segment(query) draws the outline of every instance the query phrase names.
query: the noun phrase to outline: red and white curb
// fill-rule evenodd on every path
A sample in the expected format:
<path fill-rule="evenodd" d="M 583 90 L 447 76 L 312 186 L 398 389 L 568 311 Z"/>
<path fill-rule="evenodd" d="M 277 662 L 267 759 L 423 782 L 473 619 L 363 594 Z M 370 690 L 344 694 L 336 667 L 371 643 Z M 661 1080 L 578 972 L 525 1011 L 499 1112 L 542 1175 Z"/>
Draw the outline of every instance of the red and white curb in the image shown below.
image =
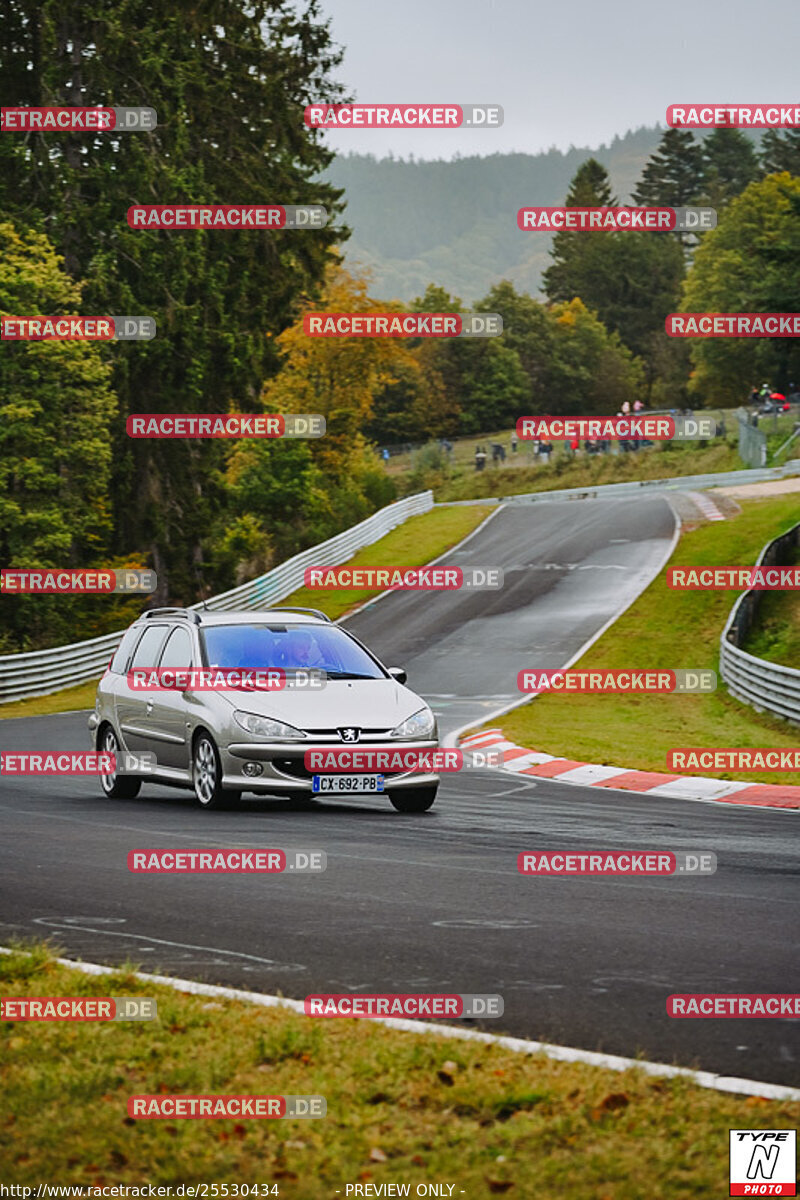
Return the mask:
<path fill-rule="evenodd" d="M 723 521 L 727 519 L 707 493 L 691 491 L 687 494 L 696 507 L 708 521 Z"/>
<path fill-rule="evenodd" d="M 635 1070 L 652 1077 L 681 1078 L 697 1086 L 731 1094 L 761 1097 L 778 1101 L 800 1101 L 800 1089 L 788 1086 L 713 1073 L 648 1061 L 490 1033 L 460 1026 L 449 1026 L 402 1018 L 378 1017 L 370 1019 L 372 1023 L 404 1032 L 496 1045 L 507 1050 L 528 1055 L 540 1054 L 557 1061 L 584 1064 L 602 1069 L 618 1071 Z M 181 993 L 238 1001 L 267 1008 L 277 1007 L 291 1010 L 299 1015 L 306 1015 L 303 1001 L 178 978 L 138 972 L 129 972 L 133 977 L 147 984 L 165 986 Z M 59 958 L 54 960 L 57 964 L 91 976 L 115 974 L 123 968 Z M 0 945 L 0 954 L 9 955 L 20 952 Z"/>
<path fill-rule="evenodd" d="M 491 748 L 503 750 L 503 771 L 518 775 L 556 780 L 560 783 L 627 790 L 659 797 L 704 801 L 722 801 L 727 804 L 736 804 L 787 809 L 800 809 L 800 786 L 760 784 L 720 780 L 715 778 L 651 772 L 607 765 L 587 763 L 530 750 L 505 739 L 501 729 L 488 729 L 461 739 L 459 745 L 465 749 Z"/>

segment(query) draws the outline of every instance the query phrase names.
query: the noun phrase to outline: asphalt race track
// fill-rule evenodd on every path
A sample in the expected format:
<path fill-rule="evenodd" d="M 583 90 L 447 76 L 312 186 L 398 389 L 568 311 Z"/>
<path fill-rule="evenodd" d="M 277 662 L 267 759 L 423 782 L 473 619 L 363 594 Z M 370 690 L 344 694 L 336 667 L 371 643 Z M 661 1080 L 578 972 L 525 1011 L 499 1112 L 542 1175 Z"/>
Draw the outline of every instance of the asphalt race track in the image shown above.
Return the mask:
<path fill-rule="evenodd" d="M 146 970 L 300 997 L 312 991 L 429 991 L 502 993 L 506 1015 L 486 1029 L 791 1085 L 800 1083 L 795 1020 L 669 1020 L 664 1000 L 672 992 L 786 992 L 799 990 L 795 949 L 799 898 L 793 813 L 681 801 L 499 775 L 487 771 L 445 777 L 434 809 L 420 816 L 402 816 L 374 797 L 306 804 L 250 799 L 232 812 L 202 812 L 188 793 L 153 786 L 133 801 L 106 801 L 95 780 L 0 778 L 2 913 L 0 944 L 21 936 L 50 936 L 67 956 L 112 964 L 134 960 Z M 505 508 L 449 562 L 503 566 L 507 583 L 502 592 L 395 594 L 358 613 L 349 626 L 389 664 L 407 667 L 410 685 L 433 701 L 446 732 L 514 701 L 520 666 L 560 666 L 635 593 L 659 565 L 673 536 L 674 520 L 666 500 L 652 495 L 634 500 L 569 502 Z M 720 860 L 716 876 L 694 879 L 530 879 L 516 873 L 516 856 L 522 849 L 712 850 Z M 329 870 L 317 876 L 133 876 L 126 867 L 129 849 L 151 847 L 272 847 L 326 850 Z M 0 749 L 87 749 L 86 713 L 0 722 Z"/>

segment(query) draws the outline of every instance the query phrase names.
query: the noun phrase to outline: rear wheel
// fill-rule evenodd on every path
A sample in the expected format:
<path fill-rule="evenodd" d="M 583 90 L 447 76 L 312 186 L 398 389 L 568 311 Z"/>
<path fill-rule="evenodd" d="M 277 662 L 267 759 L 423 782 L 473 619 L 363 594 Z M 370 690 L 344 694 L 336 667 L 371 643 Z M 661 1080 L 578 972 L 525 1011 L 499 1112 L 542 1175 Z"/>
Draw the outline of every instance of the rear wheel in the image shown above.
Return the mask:
<path fill-rule="evenodd" d="M 437 785 L 432 786 L 409 788 L 390 793 L 389 798 L 392 804 L 397 811 L 405 813 L 418 813 L 426 811 L 433 805 L 437 792 Z"/>
<path fill-rule="evenodd" d="M 132 776 L 121 776 L 116 770 L 100 775 L 101 786 L 105 795 L 109 798 L 131 799 L 137 796 L 141 787 L 141 780 Z M 122 753 L 118 740 L 114 731 L 110 726 L 106 726 L 98 739 L 98 750 L 103 753 L 117 755 Z"/>
<path fill-rule="evenodd" d="M 195 795 L 200 806 L 206 809 L 220 809 L 230 806 L 240 798 L 240 792 L 223 788 L 221 784 L 222 778 L 222 768 L 218 750 L 211 736 L 203 731 L 198 734 L 194 742 L 192 764 L 192 778 Z"/>

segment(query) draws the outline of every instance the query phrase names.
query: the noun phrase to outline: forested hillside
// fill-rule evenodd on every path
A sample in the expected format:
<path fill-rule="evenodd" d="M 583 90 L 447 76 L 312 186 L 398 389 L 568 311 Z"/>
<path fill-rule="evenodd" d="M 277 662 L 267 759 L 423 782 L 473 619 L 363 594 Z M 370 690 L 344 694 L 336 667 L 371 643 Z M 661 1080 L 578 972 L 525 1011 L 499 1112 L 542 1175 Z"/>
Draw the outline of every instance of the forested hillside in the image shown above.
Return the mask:
<path fill-rule="evenodd" d="M 536 295 L 543 272 L 549 264 L 550 234 L 525 234 L 516 229 L 516 211 L 524 205 L 562 204 L 577 167 L 591 155 L 607 167 L 615 195 L 626 202 L 663 132 L 657 127 L 642 127 L 598 148 L 574 147 L 565 152 L 555 149 L 539 154 L 501 154 L 488 157 L 464 157 L 449 161 L 414 161 L 353 154 L 335 158 L 325 176 L 347 196 L 345 219 L 353 232 L 346 248 L 346 261 L 351 267 L 366 266 L 373 272 L 372 294 L 407 301 L 423 293 L 432 279 L 470 304 L 501 279 L 511 280 L 518 289 Z"/>

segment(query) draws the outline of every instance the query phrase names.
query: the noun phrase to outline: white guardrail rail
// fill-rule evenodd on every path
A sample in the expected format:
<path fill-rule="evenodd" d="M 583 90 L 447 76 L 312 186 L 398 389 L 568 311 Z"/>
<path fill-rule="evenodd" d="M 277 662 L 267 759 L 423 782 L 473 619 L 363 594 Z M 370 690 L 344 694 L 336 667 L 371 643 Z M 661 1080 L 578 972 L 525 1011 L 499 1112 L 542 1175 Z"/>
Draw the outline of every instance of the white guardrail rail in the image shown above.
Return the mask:
<path fill-rule="evenodd" d="M 720 645 L 720 674 L 732 695 L 760 711 L 765 711 L 800 725 L 800 670 L 756 657 L 741 649 L 741 643 L 754 622 L 763 591 L 749 590 L 741 595 L 734 605 L 721 636 Z M 788 565 L 781 559 L 788 558 L 788 552 L 800 543 L 800 522 L 786 533 L 771 541 L 762 549 L 756 565 Z"/>
<path fill-rule="evenodd" d="M 304 586 L 305 567 L 319 565 L 336 565 L 346 561 L 361 549 L 377 541 L 410 517 L 430 511 L 433 506 L 433 493 L 429 490 L 396 502 L 381 509 L 360 523 L 322 543 L 300 553 L 258 578 L 191 607 L 198 610 L 205 608 L 216 611 L 265 609 Z M 94 639 L 44 650 L 0 656 L 0 704 L 46 694 L 101 676 L 120 640 L 124 629 Z"/>

